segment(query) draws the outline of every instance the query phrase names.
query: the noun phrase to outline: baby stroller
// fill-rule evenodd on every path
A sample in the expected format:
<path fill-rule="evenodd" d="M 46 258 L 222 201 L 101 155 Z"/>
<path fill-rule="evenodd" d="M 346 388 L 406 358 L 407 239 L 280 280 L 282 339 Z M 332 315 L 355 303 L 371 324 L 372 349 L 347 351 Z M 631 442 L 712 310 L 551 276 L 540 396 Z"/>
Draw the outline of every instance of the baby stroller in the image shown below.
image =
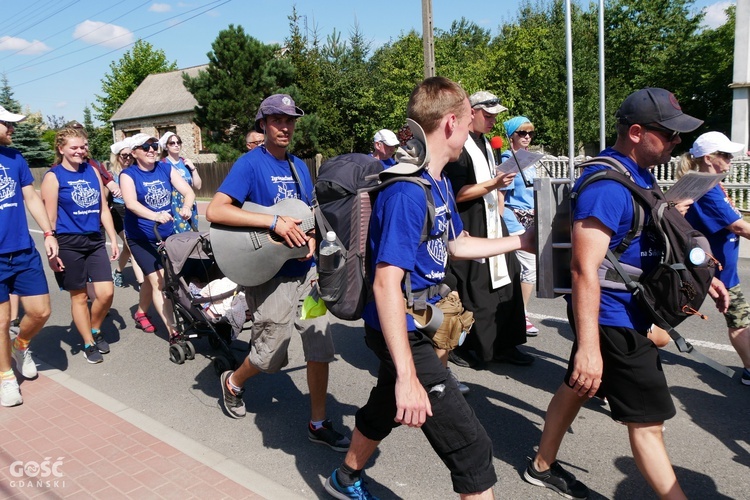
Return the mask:
<path fill-rule="evenodd" d="M 172 302 L 178 335 L 169 347 L 170 360 L 177 364 L 183 364 L 185 360 L 192 360 L 195 356 L 195 349 L 190 339 L 207 337 L 211 347 L 219 352 L 214 358 L 212 362 L 217 375 L 236 368 L 237 364 L 229 346 L 232 340 L 232 325 L 226 316 L 212 317 L 206 312 L 206 306 L 233 296 L 242 289 L 238 286 L 219 294 L 206 296 L 192 292 L 198 289 L 190 284 L 194 281 L 208 283 L 214 278 L 221 276 L 213 256 L 208 233 L 190 231 L 169 236 L 166 240 L 159 240 L 159 249 L 164 269 L 164 298 Z M 210 286 L 205 288 L 210 292 Z"/>

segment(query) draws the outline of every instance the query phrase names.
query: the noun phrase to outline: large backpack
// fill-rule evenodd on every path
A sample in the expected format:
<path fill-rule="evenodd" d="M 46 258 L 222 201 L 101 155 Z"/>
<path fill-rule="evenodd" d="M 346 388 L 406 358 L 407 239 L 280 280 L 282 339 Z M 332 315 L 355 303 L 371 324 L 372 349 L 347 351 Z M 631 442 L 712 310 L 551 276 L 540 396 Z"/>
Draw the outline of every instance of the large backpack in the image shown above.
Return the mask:
<path fill-rule="evenodd" d="M 315 210 L 316 234 L 320 240 L 329 230 L 337 234 L 337 244 L 343 249 L 338 268 L 331 272 L 319 271 L 318 290 L 329 311 L 336 317 L 346 320 L 360 319 L 363 309 L 371 295 L 370 273 L 367 249 L 371 210 L 378 192 L 395 182 L 412 182 L 424 188 L 427 201 L 427 209 L 420 242 L 428 241 L 435 219 L 435 207 L 429 182 L 417 175 L 384 175 L 383 165 L 379 160 L 365 154 L 351 153 L 331 158 L 321 165 L 315 185 L 317 205 Z M 413 301 L 408 271 L 405 277 L 405 293 L 408 301 Z"/>
<path fill-rule="evenodd" d="M 642 309 L 654 323 L 672 334 L 674 328 L 691 315 L 697 314 L 710 288 L 716 261 L 711 256 L 710 246 L 705 236 L 691 226 L 657 186 L 649 190 L 637 185 L 623 165 L 612 157 L 596 157 L 579 166 L 604 164 L 610 168 L 592 173 L 571 193 L 571 200 L 575 200 L 585 188 L 594 182 L 604 179 L 615 181 L 626 187 L 632 194 L 634 211 L 633 224 L 622 242 L 614 251 L 609 248 L 599 273 L 601 286 L 611 288 L 623 287 L 634 295 Z M 636 236 L 645 231 L 658 239 L 664 251 L 657 266 L 646 274 L 636 267 L 622 265 L 618 260 Z"/>

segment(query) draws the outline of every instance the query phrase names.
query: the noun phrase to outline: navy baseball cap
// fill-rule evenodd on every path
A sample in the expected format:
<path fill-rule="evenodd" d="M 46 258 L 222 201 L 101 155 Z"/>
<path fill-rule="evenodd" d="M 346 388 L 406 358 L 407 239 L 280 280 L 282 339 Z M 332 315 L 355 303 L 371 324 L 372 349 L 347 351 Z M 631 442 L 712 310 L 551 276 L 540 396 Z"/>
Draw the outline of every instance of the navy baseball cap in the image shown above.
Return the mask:
<path fill-rule="evenodd" d="M 297 107 L 291 96 L 287 94 L 274 94 L 263 100 L 257 112 L 255 119 L 255 130 L 259 132 L 264 132 L 259 126 L 260 121 L 264 116 L 277 114 L 280 115 L 286 115 L 296 117 L 304 116 L 304 111 Z"/>
<path fill-rule="evenodd" d="M 662 88 L 644 88 L 629 95 L 622 103 L 615 116 L 620 122 L 630 124 L 643 124 L 656 123 L 668 129 L 683 133 L 691 132 L 702 125 L 703 121 L 686 114 L 682 110 L 680 104 L 672 93 Z"/>

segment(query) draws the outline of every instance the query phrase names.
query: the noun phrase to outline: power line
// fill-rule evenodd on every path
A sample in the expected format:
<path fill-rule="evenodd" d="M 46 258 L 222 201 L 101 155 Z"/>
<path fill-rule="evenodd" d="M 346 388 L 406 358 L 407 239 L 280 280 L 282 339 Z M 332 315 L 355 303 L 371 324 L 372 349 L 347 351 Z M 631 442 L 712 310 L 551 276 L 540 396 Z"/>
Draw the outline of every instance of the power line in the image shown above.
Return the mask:
<path fill-rule="evenodd" d="M 167 21 L 178 18 L 195 11 L 210 6 L 204 13 L 218 6 L 211 6 L 222 0 L 214 0 L 208 4 L 198 7 L 168 18 L 142 27 L 124 34 L 113 37 L 106 40 L 89 45 L 55 57 L 49 58 L 49 53 L 31 60 L 34 61 L 42 58 L 45 59 L 35 64 L 31 64 L 25 63 L 6 70 L 6 73 L 16 71 L 26 70 L 59 59 L 105 44 L 131 34 L 136 33 L 157 25 L 160 25 Z M 131 46 L 134 42 L 124 44 L 124 45 L 104 54 L 106 55 L 118 50 Z M 174 26 L 181 24 L 183 22 L 177 22 Z M 76 41 L 76 40 L 69 42 L 67 45 Z M 97 57 L 90 60 L 97 60 Z M 191 17 L 185 20 L 193 19 Z M 149 37 L 143 37 L 144 39 Z"/>
<path fill-rule="evenodd" d="M 0 30 L 4 30 L 17 24 L 23 21 L 28 17 L 32 16 L 36 13 L 41 11 L 43 7 L 37 8 L 34 7 L 43 0 L 38 0 L 27 7 L 18 10 L 17 12 L 6 17 L 0 24 Z M 57 0 L 48 0 L 47 4 L 53 3 Z M 19 21 L 15 20 L 20 17 Z M 28 16 L 27 13 L 31 13 Z"/>
<path fill-rule="evenodd" d="M 46 41 L 80 24 L 80 22 L 76 22 L 40 40 L 40 42 Z M 32 59 L 27 62 L 31 62 L 40 57 L 45 56 L 62 48 L 77 40 L 73 40 L 73 41 L 56 48 L 51 51 Z M 92 15 L 91 17 L 95 17 L 120 5 L 110 5 L 110 6 Z M 1 61 L 18 54 L 25 49 L 19 49 L 19 50 L 8 55 L 0 59 Z M 139 5 L 136 9 L 141 7 L 150 2 L 150 0 Z M 127 12 L 122 16 L 132 13 L 135 9 Z M 122 17 L 120 16 L 108 22 L 112 22 Z"/>
<path fill-rule="evenodd" d="M 14 85 L 15 88 L 48 78 L 52 76 L 56 76 L 62 73 L 76 69 L 80 66 L 109 55 L 126 47 L 132 46 L 136 42 L 132 42 L 122 47 L 105 53 L 64 69 L 50 73 L 46 75 Z M 145 40 L 185 23 L 214 9 L 222 6 L 232 1 L 233 0 L 217 0 L 211 3 L 211 7 L 205 10 L 165 28 L 146 36 L 142 37 L 141 40 Z M 218 2 L 221 2 L 217 5 L 212 5 Z M 162 23 L 154 23 L 158 25 Z M 139 29 L 145 29 L 145 27 Z"/>
<path fill-rule="evenodd" d="M 71 2 L 63 6 L 59 9 L 51 13 L 45 17 L 39 20 L 33 20 L 30 25 L 26 26 L 22 28 L 18 31 L 10 36 L 14 38 L 21 34 L 27 30 L 45 21 L 69 8 L 81 0 L 72 0 Z"/>

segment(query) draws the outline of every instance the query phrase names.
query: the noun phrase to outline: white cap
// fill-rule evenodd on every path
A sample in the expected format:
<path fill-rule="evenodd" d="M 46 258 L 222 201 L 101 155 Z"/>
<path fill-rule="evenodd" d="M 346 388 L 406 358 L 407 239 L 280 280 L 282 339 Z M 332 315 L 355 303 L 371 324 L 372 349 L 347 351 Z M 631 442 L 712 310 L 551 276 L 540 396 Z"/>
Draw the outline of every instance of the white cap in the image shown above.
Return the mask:
<path fill-rule="evenodd" d="M 13 122 L 11 123 L 19 122 L 25 119 L 26 117 L 25 115 L 17 114 L 7 111 L 4 107 L 0 106 L 0 121 Z"/>
<path fill-rule="evenodd" d="M 373 142 L 381 142 L 388 146 L 399 146 L 400 142 L 394 132 L 388 129 L 381 129 L 376 133 L 374 137 Z"/>
<path fill-rule="evenodd" d="M 158 142 L 157 138 L 149 134 L 143 133 L 139 133 L 129 138 L 130 140 L 131 148 L 137 147 L 142 145 L 150 140 Z"/>
<path fill-rule="evenodd" d="M 113 154 L 119 154 L 122 150 L 126 148 L 130 149 L 132 148 L 131 143 L 131 138 L 128 137 L 111 145 L 110 149 Z"/>
<path fill-rule="evenodd" d="M 160 146 L 164 149 L 166 149 L 170 136 L 177 135 L 170 131 L 166 131 L 159 140 L 159 142 Z"/>
<path fill-rule="evenodd" d="M 337 235 L 336 234 L 334 231 L 328 231 L 326 234 L 326 241 L 331 242 L 335 242 L 336 240 Z"/>
<path fill-rule="evenodd" d="M 719 132 L 712 131 L 703 134 L 697 138 L 689 152 L 696 158 L 702 157 L 706 155 L 718 152 L 733 154 L 745 150 L 744 144 L 733 142 L 723 134 Z"/>

